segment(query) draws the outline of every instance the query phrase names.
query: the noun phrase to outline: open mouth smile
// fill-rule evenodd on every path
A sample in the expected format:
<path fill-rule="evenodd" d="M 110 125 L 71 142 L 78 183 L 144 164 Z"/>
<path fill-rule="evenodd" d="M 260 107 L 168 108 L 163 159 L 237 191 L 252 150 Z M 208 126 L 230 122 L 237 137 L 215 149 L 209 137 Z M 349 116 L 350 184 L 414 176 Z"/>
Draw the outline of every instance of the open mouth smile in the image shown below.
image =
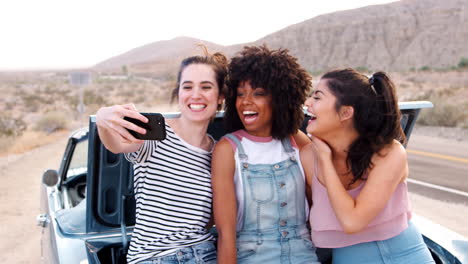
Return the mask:
<path fill-rule="evenodd" d="M 258 116 L 258 112 L 252 111 L 243 111 L 242 113 L 243 115 L 245 124 L 251 124 L 255 122 L 257 120 Z"/>
<path fill-rule="evenodd" d="M 309 124 L 312 120 L 313 121 L 317 119 L 316 115 L 313 114 L 309 112 L 306 112 L 306 115 L 310 117 Z"/>

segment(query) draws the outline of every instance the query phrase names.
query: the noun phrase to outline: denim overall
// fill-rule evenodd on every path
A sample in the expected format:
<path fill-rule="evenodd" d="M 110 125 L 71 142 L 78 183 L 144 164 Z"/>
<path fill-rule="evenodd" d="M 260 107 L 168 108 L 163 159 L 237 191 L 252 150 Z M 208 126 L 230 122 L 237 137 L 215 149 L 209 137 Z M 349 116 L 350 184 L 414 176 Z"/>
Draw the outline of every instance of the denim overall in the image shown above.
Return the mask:
<path fill-rule="evenodd" d="M 274 164 L 252 164 L 248 162 L 248 157 L 237 137 L 231 134 L 225 135 L 237 145 L 241 167 L 240 177 L 242 177 L 244 196 L 244 202 L 243 227 L 237 231 L 237 263 L 271 264 L 278 263 L 284 264 L 319 263 L 310 236 L 310 232 L 306 223 L 305 183 L 293 149 L 288 138 L 282 140 L 282 146 L 290 158 Z M 266 155 L 274 155 L 274 153 L 266 153 Z"/>

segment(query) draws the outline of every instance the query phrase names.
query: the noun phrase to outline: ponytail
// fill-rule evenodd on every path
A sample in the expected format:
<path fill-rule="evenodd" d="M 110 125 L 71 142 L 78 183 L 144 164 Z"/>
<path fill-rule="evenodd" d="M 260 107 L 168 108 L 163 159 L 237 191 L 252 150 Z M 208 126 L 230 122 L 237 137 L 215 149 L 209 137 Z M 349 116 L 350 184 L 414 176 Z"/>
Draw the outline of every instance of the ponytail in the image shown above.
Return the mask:
<path fill-rule="evenodd" d="M 359 135 L 359 137 L 352 143 L 348 152 L 347 163 L 350 168 L 353 175 L 353 180 L 350 185 L 361 179 L 365 179 L 365 172 L 373 166 L 371 159 L 374 154 L 380 152 L 386 145 L 390 144 L 393 140 L 397 140 L 403 144 L 406 139 L 400 124 L 400 112 L 395 87 L 393 83 L 384 72 L 376 72 L 369 78 L 353 69 L 347 68 L 347 69 L 331 71 L 322 76 L 322 79 L 328 79 L 327 83 L 330 90 L 337 98 L 336 109 L 339 110 L 341 106 L 352 106 L 354 109 L 353 124 Z"/>
<path fill-rule="evenodd" d="M 369 80 L 371 86 L 376 91 L 376 102 L 379 115 L 382 119 L 380 123 L 379 135 L 386 144 L 390 143 L 392 139 L 395 139 L 404 145 L 406 138 L 400 124 L 401 114 L 399 109 L 395 86 L 388 76 L 385 72 L 375 72 Z"/>

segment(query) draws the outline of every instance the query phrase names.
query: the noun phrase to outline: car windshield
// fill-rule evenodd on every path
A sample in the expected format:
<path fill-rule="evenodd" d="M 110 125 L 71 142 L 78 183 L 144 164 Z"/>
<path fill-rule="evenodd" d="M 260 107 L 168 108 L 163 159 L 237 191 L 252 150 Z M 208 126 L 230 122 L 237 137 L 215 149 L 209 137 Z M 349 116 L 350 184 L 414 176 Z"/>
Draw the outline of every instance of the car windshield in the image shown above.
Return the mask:
<path fill-rule="evenodd" d="M 66 176 L 67 179 L 81 174 L 85 174 L 87 171 L 87 158 L 88 146 L 88 142 L 89 141 L 85 140 L 76 144 L 74 151 L 72 155 L 69 167 Z"/>

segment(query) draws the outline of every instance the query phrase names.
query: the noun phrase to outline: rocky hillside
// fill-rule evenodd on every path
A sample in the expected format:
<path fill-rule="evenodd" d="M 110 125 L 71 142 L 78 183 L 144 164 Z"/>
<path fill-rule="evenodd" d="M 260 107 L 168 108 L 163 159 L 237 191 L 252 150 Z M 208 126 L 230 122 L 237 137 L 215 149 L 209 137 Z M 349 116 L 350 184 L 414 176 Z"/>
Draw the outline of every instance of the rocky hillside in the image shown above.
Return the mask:
<path fill-rule="evenodd" d="M 100 70 L 120 70 L 123 65 L 131 66 L 130 70 L 136 73 L 156 74 L 174 69 L 181 58 L 200 50 L 195 44 L 202 42 L 211 50 L 222 51 L 231 56 L 244 45 L 265 43 L 270 46 L 287 48 L 300 59 L 301 64 L 311 72 L 322 71 L 330 68 L 347 66 L 366 68 L 372 70 L 403 71 L 425 68 L 446 69 L 457 65 L 462 57 L 468 57 L 468 0 L 404 0 L 384 5 L 377 5 L 322 15 L 288 27 L 251 43 L 247 43 L 226 47 L 186 37 L 152 43 L 135 49 L 98 64 L 96 68 Z"/>
<path fill-rule="evenodd" d="M 449 68 L 458 64 L 462 57 L 468 57 L 468 0 L 405 0 L 383 5 L 371 6 L 323 15 L 286 28 L 263 38 L 254 43 L 266 43 L 274 47 L 288 47 L 310 71 L 321 70 L 338 66 L 365 67 L 369 69 L 377 69 L 402 71 L 426 67 L 435 68 Z"/>

